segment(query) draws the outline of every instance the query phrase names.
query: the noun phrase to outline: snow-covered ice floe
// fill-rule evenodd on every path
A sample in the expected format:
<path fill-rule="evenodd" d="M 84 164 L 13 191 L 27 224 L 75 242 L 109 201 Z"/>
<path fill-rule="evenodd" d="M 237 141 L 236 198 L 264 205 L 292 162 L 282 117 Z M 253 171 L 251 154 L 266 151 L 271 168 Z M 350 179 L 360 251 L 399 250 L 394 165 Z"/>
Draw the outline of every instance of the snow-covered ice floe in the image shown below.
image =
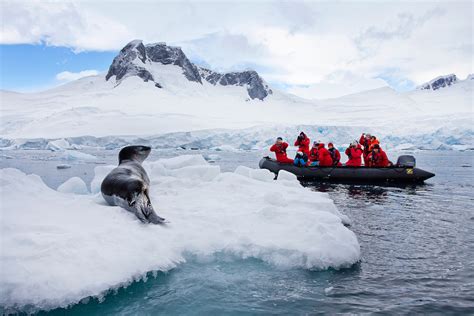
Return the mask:
<path fill-rule="evenodd" d="M 225 253 L 237 258 L 256 258 L 280 268 L 324 269 L 349 267 L 360 259 L 360 247 L 355 234 L 344 225 L 350 220 L 338 211 L 327 194 L 314 192 L 304 188 L 291 176 L 282 177 L 277 181 L 273 181 L 273 175 L 266 171 L 240 167 L 234 172 L 221 172 L 218 166 L 209 165 L 201 155 L 188 155 L 144 163 L 151 180 L 151 198 L 157 213 L 171 221 L 166 225 L 144 225 L 132 214 L 120 208 L 106 205 L 99 193 L 100 183 L 112 166 L 98 166 L 91 187 L 92 194 L 83 195 L 71 193 L 84 188 L 76 179 L 68 183 L 63 191 L 69 193 L 58 192 L 46 186 L 39 176 L 26 174 L 16 169 L 1 169 L 1 252 L 0 305 L 7 310 L 35 311 L 70 305 L 90 296 L 101 296 L 108 290 L 118 288 L 143 277 L 150 271 L 168 271 L 192 257 L 210 256 L 216 253 Z"/>

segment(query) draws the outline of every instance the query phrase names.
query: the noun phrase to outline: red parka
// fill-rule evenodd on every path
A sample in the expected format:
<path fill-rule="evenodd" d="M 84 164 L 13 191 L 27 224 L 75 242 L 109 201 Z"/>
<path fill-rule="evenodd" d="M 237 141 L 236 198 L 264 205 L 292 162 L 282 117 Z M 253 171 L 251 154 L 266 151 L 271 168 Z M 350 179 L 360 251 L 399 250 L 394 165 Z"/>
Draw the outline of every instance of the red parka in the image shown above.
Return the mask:
<path fill-rule="evenodd" d="M 363 148 L 364 158 L 370 152 L 370 148 L 371 142 L 370 138 L 366 138 L 363 133 L 359 140 L 359 144 L 364 147 Z"/>
<path fill-rule="evenodd" d="M 312 162 L 318 161 L 319 160 L 318 155 L 318 148 L 313 146 L 310 151 L 309 157 L 309 161 Z"/>
<path fill-rule="evenodd" d="M 362 163 L 361 157 L 363 152 L 363 151 L 360 145 L 356 145 L 358 146 L 356 148 L 352 147 L 350 147 L 345 150 L 345 154 L 347 155 L 349 159 L 346 163 L 345 165 L 347 166 L 360 167 Z"/>
<path fill-rule="evenodd" d="M 333 165 L 333 161 L 331 155 L 328 150 L 324 147 L 325 145 L 321 143 L 321 144 L 318 145 L 318 150 L 319 166 L 324 167 L 328 167 Z"/>
<path fill-rule="evenodd" d="M 310 144 L 310 140 L 302 131 L 303 136 L 304 136 L 302 140 L 297 139 L 294 144 L 294 146 L 299 146 L 298 151 L 300 151 L 304 153 L 309 156 L 310 156 L 310 150 L 309 148 Z"/>
<path fill-rule="evenodd" d="M 376 139 L 370 141 L 369 151 L 372 151 L 374 146 L 376 145 L 380 145 L 379 141 Z"/>
<path fill-rule="evenodd" d="M 270 151 L 275 152 L 276 158 L 278 162 L 285 163 L 293 163 L 293 159 L 288 158 L 287 155 L 286 150 L 288 146 L 288 143 L 284 142 L 280 143 L 282 144 L 275 144 L 271 146 Z"/>
<path fill-rule="evenodd" d="M 380 148 L 378 153 L 377 153 L 374 151 L 372 151 L 370 156 L 369 165 L 371 167 L 387 167 L 390 165 L 390 161 L 389 161 L 387 156 L 385 152 L 381 149 Z"/>
<path fill-rule="evenodd" d="M 363 136 L 365 135 L 362 134 L 359 141 L 360 145 L 364 146 L 363 147 L 363 152 L 364 164 L 365 166 L 369 166 L 370 164 L 370 155 L 371 147 L 370 149 L 371 144 L 371 140 L 369 137 L 368 139 Z"/>
<path fill-rule="evenodd" d="M 328 149 L 329 154 L 330 153 L 333 163 L 334 166 L 342 166 L 341 162 L 340 164 L 341 157 L 340 153 L 337 149 L 333 147 L 332 149 Z"/>

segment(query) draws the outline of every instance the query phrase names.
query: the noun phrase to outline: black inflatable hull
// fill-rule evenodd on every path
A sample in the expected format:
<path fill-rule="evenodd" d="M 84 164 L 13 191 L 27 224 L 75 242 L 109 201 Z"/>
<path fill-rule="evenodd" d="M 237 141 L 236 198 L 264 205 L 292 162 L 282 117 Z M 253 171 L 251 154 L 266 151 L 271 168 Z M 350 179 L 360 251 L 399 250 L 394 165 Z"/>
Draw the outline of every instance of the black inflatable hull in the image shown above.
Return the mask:
<path fill-rule="evenodd" d="M 345 183 L 421 183 L 436 175 L 418 168 L 404 167 L 392 167 L 380 168 L 358 167 L 297 167 L 291 164 L 282 164 L 271 158 L 265 157 L 259 163 L 260 168 L 269 170 L 277 175 L 280 170 L 284 170 L 296 175 L 299 180 L 308 181 L 321 181 Z"/>

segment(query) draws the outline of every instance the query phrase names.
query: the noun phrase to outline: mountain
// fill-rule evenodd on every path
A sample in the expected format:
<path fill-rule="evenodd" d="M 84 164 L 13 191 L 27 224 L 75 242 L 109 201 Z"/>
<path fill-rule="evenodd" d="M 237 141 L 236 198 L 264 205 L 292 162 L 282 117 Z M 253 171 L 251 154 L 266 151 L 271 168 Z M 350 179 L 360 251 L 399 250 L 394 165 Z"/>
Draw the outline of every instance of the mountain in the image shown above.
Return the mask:
<path fill-rule="evenodd" d="M 402 144 L 407 148 L 472 148 L 474 134 L 472 113 L 474 80 L 457 80 L 447 88 L 401 92 L 386 87 L 326 100 L 306 100 L 278 90 L 271 91 L 256 72 L 248 71 L 222 74 L 194 65 L 180 49 L 162 43 L 145 45 L 140 41 L 132 41 L 115 57 L 107 73 L 82 78 L 51 89 L 35 93 L 16 93 L 0 90 L 1 108 L 0 147 L 42 148 L 48 144 L 47 139 L 78 138 L 70 141 L 72 145 L 83 146 L 104 145 L 111 148 L 118 144 L 124 144 L 127 139 L 160 139 L 151 143 L 155 146 L 192 146 L 231 146 L 235 148 L 256 148 L 266 145 L 279 135 L 289 137 L 303 127 L 312 137 L 327 141 L 332 140 L 340 144 L 347 143 L 358 137 L 358 133 L 370 131 L 381 137 L 387 145 L 394 147 Z M 129 137 L 122 141 L 116 140 L 121 137 Z"/>
<path fill-rule="evenodd" d="M 459 80 L 455 74 L 448 74 L 450 75 L 445 75 L 437 77 L 428 82 L 425 83 L 417 87 L 417 89 L 422 90 L 437 90 L 439 89 L 449 87 L 462 81 L 464 80 Z M 470 73 L 465 80 L 469 81 L 474 79 L 474 75 Z"/>
<path fill-rule="evenodd" d="M 166 89 L 166 83 L 159 80 L 161 69 L 156 66 L 167 65 L 171 65 L 178 66 L 181 70 L 184 77 L 189 81 L 203 85 L 203 81 L 213 85 L 246 87 L 248 95 L 251 99 L 256 99 L 263 100 L 273 92 L 260 76 L 256 72 L 251 70 L 240 72 L 232 72 L 223 74 L 204 68 L 197 66 L 190 61 L 179 47 L 169 46 L 165 43 L 147 44 L 145 46 L 141 40 L 134 40 L 125 46 L 114 59 L 105 78 L 108 80 L 115 78 L 116 83 L 119 84 L 128 77 L 132 76 L 136 76 L 140 78 L 145 82 L 152 81 L 157 88 L 162 88 Z"/>

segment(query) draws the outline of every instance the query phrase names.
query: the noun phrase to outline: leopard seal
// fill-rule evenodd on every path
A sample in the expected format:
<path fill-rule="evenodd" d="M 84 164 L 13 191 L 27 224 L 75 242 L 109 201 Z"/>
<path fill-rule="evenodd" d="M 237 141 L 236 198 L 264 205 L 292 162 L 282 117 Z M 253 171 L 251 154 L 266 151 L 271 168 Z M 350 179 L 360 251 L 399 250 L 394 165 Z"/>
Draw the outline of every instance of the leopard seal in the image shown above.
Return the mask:
<path fill-rule="evenodd" d="M 108 204 L 114 206 L 119 206 L 133 213 L 144 223 L 162 224 L 166 220 L 156 214 L 149 198 L 149 191 L 150 181 L 141 163 L 147 158 L 151 151 L 149 146 L 139 146 L 127 146 L 121 149 L 119 153 L 119 165 L 110 172 L 104 179 L 101 185 L 101 191 L 102 195 Z"/>

